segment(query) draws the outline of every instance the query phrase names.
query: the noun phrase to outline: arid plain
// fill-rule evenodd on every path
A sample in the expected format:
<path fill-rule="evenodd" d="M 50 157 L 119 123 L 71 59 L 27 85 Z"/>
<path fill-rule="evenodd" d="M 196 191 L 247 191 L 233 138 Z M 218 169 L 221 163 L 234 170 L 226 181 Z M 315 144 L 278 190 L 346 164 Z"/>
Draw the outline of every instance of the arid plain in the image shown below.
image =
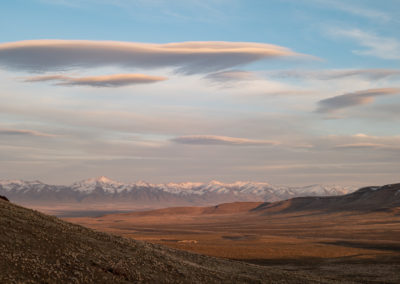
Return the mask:
<path fill-rule="evenodd" d="M 361 283 L 400 283 L 400 211 L 397 202 L 398 185 L 380 188 L 377 192 L 374 188 L 357 192 L 346 196 L 318 198 L 300 198 L 271 204 L 255 202 L 229 203 L 211 207 L 179 207 L 148 211 L 106 215 L 101 217 L 65 218 L 69 221 L 101 231 L 109 232 L 127 237 L 212 256 L 244 261 L 261 265 L 275 266 L 289 271 L 305 271 L 328 279 L 353 281 Z M 374 200 L 375 206 L 368 208 L 370 200 Z"/>

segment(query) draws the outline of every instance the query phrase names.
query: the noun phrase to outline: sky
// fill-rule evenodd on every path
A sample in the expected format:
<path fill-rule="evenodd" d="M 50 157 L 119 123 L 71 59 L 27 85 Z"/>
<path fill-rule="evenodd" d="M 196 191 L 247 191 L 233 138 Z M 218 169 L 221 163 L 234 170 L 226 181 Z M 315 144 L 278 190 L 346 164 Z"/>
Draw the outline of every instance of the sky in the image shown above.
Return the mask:
<path fill-rule="evenodd" d="M 222 0 L 7 0 L 0 3 L 0 179 L 38 180 L 55 184 L 68 184 L 81 179 L 103 175 L 124 182 L 143 180 L 154 183 L 217 180 L 222 182 L 257 181 L 288 185 L 325 184 L 360 185 L 399 183 L 400 156 L 400 0 L 371 1 L 367 0 L 272 0 L 266 1 Z"/>

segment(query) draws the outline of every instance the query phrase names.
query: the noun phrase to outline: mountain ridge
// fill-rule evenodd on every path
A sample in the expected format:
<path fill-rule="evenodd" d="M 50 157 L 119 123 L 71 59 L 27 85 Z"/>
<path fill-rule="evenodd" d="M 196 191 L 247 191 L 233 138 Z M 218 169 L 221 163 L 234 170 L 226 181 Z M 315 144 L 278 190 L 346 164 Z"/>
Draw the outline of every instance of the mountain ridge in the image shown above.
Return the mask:
<path fill-rule="evenodd" d="M 232 183 L 224 183 L 216 181 L 211 181 L 207 183 L 188 182 L 182 183 L 172 183 L 154 184 L 141 181 L 133 183 L 122 183 L 102 176 L 97 178 L 92 178 L 76 182 L 69 186 L 61 185 L 51 185 L 36 181 L 6 180 L 0 180 L 0 194 L 8 197 L 11 201 L 28 206 L 42 205 L 73 204 L 94 206 L 103 204 L 117 208 L 121 203 L 124 210 L 147 208 L 158 208 L 176 206 L 199 206 L 216 205 L 221 203 L 238 202 L 273 202 L 301 196 L 321 196 L 340 195 L 352 192 L 357 188 L 349 186 L 327 185 L 314 185 L 297 187 L 289 186 L 275 186 L 265 182 L 249 182 L 239 181 Z"/>
<path fill-rule="evenodd" d="M 372 186 L 360 188 L 354 192 L 348 194 L 335 196 L 303 197 L 298 197 L 286 200 L 270 203 L 266 202 L 253 209 L 251 211 L 267 214 L 301 212 L 307 211 L 316 212 L 330 212 L 353 211 L 387 211 L 400 212 L 400 183 L 390 184 L 380 186 Z"/>

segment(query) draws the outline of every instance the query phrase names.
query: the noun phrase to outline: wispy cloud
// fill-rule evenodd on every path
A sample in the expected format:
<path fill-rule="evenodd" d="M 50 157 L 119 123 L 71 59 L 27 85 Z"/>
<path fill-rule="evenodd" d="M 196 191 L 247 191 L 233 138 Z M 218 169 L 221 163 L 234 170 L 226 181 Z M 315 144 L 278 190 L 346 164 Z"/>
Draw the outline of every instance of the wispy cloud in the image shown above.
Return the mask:
<path fill-rule="evenodd" d="M 322 100 L 318 102 L 319 106 L 315 112 L 326 113 L 334 112 L 343 108 L 367 104 L 373 102 L 375 97 L 383 96 L 388 95 L 400 94 L 400 88 L 383 88 L 379 89 L 369 89 L 337 96 Z"/>
<path fill-rule="evenodd" d="M 400 69 L 333 69 L 331 70 L 291 70 L 274 72 L 270 72 L 269 75 L 274 77 L 287 78 L 315 79 L 316 80 L 330 80 L 347 78 L 354 77 L 359 77 L 368 79 L 372 80 L 376 80 L 393 77 L 400 77 Z"/>
<path fill-rule="evenodd" d="M 0 136 L 6 135 L 9 136 L 28 136 L 47 137 L 54 137 L 57 135 L 50 134 L 32 130 L 20 129 L 8 129 L 0 128 Z"/>
<path fill-rule="evenodd" d="M 211 81 L 219 82 L 223 83 L 224 82 L 230 82 L 245 81 L 254 80 L 258 78 L 255 74 L 254 72 L 239 70 L 226 70 L 228 71 L 223 71 L 209 74 L 204 78 Z"/>
<path fill-rule="evenodd" d="M 310 149 L 310 153 L 314 152 L 315 153 L 328 153 L 325 151 L 348 151 L 352 153 L 357 153 L 351 150 L 359 150 L 359 154 L 363 153 L 362 150 L 370 150 L 372 155 L 378 153 L 383 153 L 380 151 L 384 151 L 387 153 L 398 153 L 400 149 L 400 135 L 386 136 L 376 136 L 359 133 L 354 135 L 334 135 L 334 134 L 326 136 L 314 137 L 311 141 L 314 147 Z M 365 159 L 363 158 L 367 158 L 363 156 L 358 158 Z M 387 157 L 386 159 L 391 159 L 391 157 Z"/>
<path fill-rule="evenodd" d="M 370 33 L 357 29 L 352 29 L 346 30 L 340 29 L 338 30 L 336 29 L 330 32 L 334 35 L 349 38 L 358 42 L 362 46 L 367 49 L 361 50 L 353 50 L 353 54 L 362 55 L 373 56 L 384 59 L 400 60 L 400 41 L 394 38 L 385 37 Z"/>
<path fill-rule="evenodd" d="M 287 48 L 275 45 L 260 43 L 238 42 L 187 42 L 160 44 L 138 43 L 133 42 L 58 40 L 32 40 L 0 44 L 0 67 L 28 71 L 49 71 L 79 68 L 85 68 L 109 66 L 115 66 L 129 68 L 154 68 L 169 67 L 180 73 L 189 74 L 214 72 L 238 66 L 265 59 L 285 57 L 304 56 Z"/>
<path fill-rule="evenodd" d="M 154 83 L 166 80 L 166 77 L 145 75 L 146 74 L 115 74 L 111 75 L 96 76 L 82 77 L 73 77 L 62 75 L 55 75 L 35 76 L 26 78 L 24 82 L 33 82 L 54 81 L 59 82 L 55 85 L 70 86 L 80 86 L 103 87 L 121 87 L 130 85 L 143 84 Z"/>
<path fill-rule="evenodd" d="M 350 4 L 346 1 L 328 0 L 313 0 L 313 1 L 323 5 L 328 6 L 331 8 L 345 12 L 351 14 L 374 20 L 384 21 L 388 21 L 392 19 L 392 17 L 387 13 L 376 9 L 366 8 L 358 5 Z"/>
<path fill-rule="evenodd" d="M 257 146 L 276 145 L 281 144 L 277 141 L 267 140 L 257 140 L 241 138 L 229 137 L 225 136 L 203 135 L 195 135 L 191 136 L 183 136 L 174 138 L 170 141 L 181 144 L 202 145 L 217 145 L 240 146 Z"/>
<path fill-rule="evenodd" d="M 211 0 L 191 0 L 189 1 L 173 0 L 166 1 L 152 0 L 83 0 L 36 0 L 44 3 L 54 5 L 60 5 L 77 8 L 84 8 L 102 5 L 110 6 L 122 9 L 127 12 L 142 18 L 145 15 L 149 17 L 154 16 L 154 10 L 157 10 L 164 18 L 169 19 L 173 18 L 186 21 L 187 20 L 205 22 L 212 20 L 213 21 L 220 21 L 226 17 L 226 5 L 231 5 L 235 2 L 232 0 L 217 0 L 219 1 Z"/>
<path fill-rule="evenodd" d="M 350 143 L 348 144 L 344 144 L 336 145 L 335 148 L 340 149 L 356 149 L 373 148 L 383 148 L 386 146 L 382 144 L 370 143 Z"/>
<path fill-rule="evenodd" d="M 325 144 L 332 144 L 332 149 L 350 149 L 348 150 L 357 149 L 365 149 L 388 150 L 392 150 L 396 151 L 400 150 L 400 136 L 374 136 L 361 133 L 355 135 L 343 136 L 339 136 L 333 135 L 325 138 Z"/>

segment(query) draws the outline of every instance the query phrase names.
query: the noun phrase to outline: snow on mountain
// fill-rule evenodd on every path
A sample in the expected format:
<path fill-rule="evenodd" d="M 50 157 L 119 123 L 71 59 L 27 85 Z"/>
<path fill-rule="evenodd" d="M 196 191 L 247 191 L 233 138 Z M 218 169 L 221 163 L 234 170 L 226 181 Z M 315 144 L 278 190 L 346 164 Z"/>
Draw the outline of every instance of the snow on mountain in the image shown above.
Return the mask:
<path fill-rule="evenodd" d="M 34 188 L 39 191 L 43 189 L 46 185 L 43 183 L 39 181 L 32 181 L 12 180 L 0 180 L 0 188 L 4 190 L 3 191 L 7 192 L 14 191 L 23 191 L 27 189 L 28 188 Z"/>
<path fill-rule="evenodd" d="M 119 182 L 110 179 L 104 176 L 101 176 L 97 178 L 92 178 L 77 182 L 72 184 L 70 187 L 73 190 L 89 194 L 96 190 L 96 188 L 100 188 L 104 191 L 108 193 L 118 193 L 126 189 L 130 186 L 129 185 Z"/>
<path fill-rule="evenodd" d="M 217 181 L 211 181 L 207 183 L 186 182 L 182 183 L 153 184 L 141 181 L 134 183 L 122 183 L 102 176 L 97 178 L 92 178 L 73 183 L 71 186 L 62 186 L 48 185 L 38 181 L 0 180 L 0 193 L 9 197 L 14 200 L 45 202 L 49 201 L 64 202 L 129 202 L 135 204 L 145 204 L 149 205 L 156 204 L 169 206 L 196 205 L 202 205 L 240 201 L 262 201 L 271 202 L 304 196 L 321 196 L 340 195 L 353 192 L 357 188 L 350 186 L 326 185 L 314 185 L 297 187 L 289 186 L 277 186 L 262 182 L 239 181 L 232 183 L 224 183 Z"/>

